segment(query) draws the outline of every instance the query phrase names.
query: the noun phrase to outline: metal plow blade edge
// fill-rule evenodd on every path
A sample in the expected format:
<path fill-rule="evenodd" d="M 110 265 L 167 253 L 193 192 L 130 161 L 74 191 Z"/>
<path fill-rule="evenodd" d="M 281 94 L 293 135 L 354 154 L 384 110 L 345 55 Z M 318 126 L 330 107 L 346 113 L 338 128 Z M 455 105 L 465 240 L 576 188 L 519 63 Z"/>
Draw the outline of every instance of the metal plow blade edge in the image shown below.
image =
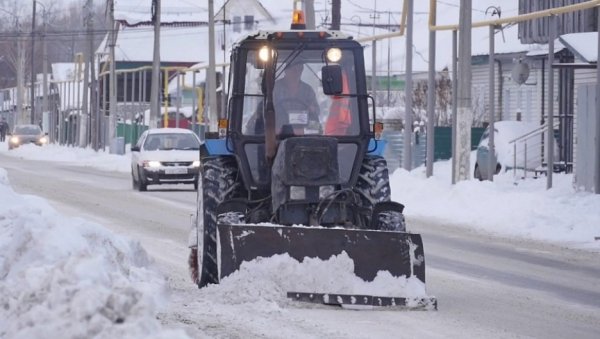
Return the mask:
<path fill-rule="evenodd" d="M 437 299 L 434 297 L 388 297 L 382 296 L 360 295 L 321 293 L 293 292 L 288 292 L 287 297 L 297 301 L 344 307 L 370 307 L 372 308 L 381 307 L 407 309 L 424 310 L 437 310 Z"/>
<path fill-rule="evenodd" d="M 394 277 L 415 277 L 425 284 L 425 264 L 422 240 L 419 234 L 384 231 L 332 228 L 218 224 L 218 231 L 220 255 L 220 278 L 225 277 L 237 270 L 244 261 L 249 261 L 261 257 L 270 257 L 277 254 L 287 254 L 301 263 L 305 257 L 326 260 L 345 251 L 354 263 L 354 274 L 367 282 L 373 281 L 379 271 L 387 271 Z M 397 306 L 417 304 L 438 305 L 428 297 L 418 302 L 409 298 L 360 296 L 362 301 L 367 297 L 366 303 L 373 306 Z M 353 296 L 349 295 L 290 292 L 293 298 L 304 301 L 311 301 L 308 296 L 317 295 L 311 299 L 322 301 L 324 296 L 334 296 L 333 300 L 350 300 L 339 304 L 352 304 Z"/>

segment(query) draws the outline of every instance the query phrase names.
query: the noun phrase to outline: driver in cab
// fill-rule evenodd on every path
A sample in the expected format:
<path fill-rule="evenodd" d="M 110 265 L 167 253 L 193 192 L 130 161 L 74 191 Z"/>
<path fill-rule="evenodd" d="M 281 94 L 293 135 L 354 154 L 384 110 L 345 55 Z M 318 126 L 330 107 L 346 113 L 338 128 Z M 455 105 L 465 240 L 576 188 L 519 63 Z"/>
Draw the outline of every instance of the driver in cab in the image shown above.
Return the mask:
<path fill-rule="evenodd" d="M 295 134 L 322 134 L 322 127 L 319 118 L 319 107 L 315 93 L 310 85 L 301 80 L 304 67 L 302 60 L 296 59 L 286 66 L 283 77 L 275 82 L 274 91 L 273 95 L 276 114 L 276 125 L 277 131 L 288 133 L 292 131 L 281 131 L 282 128 L 292 128 Z"/>
<path fill-rule="evenodd" d="M 301 79 L 304 68 L 304 64 L 301 59 L 296 59 L 285 66 L 283 77 L 277 80 L 274 85 L 273 99 L 276 116 L 276 132 L 282 134 L 294 134 L 298 135 L 307 134 L 322 134 L 322 127 L 319 118 L 320 111 L 316 95 L 312 87 Z M 256 111 L 252 118 L 248 121 L 246 130 L 251 131 L 256 135 L 260 135 L 264 133 L 263 111 L 263 102 L 261 101 L 258 106 Z"/>

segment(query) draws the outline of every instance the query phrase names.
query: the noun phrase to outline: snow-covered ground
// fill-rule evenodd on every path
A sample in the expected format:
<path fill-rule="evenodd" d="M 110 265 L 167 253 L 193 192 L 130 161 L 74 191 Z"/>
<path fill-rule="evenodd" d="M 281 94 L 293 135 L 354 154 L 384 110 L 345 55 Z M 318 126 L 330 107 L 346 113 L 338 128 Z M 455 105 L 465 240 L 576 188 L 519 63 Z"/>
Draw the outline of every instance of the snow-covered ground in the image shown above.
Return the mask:
<path fill-rule="evenodd" d="M 165 288 L 165 279 L 138 242 L 115 234 L 100 225 L 81 219 L 60 215 L 43 199 L 14 192 L 0 163 L 0 296 L 0 337 L 157 337 L 168 338 L 187 337 L 183 331 L 164 329 L 155 316 L 168 297 Z M 574 191 L 571 175 L 554 175 L 554 188 L 546 190 L 546 179 L 514 180 L 511 172 L 496 177 L 494 182 L 465 181 L 451 186 L 449 162 L 435 163 L 433 178 L 426 179 L 423 167 L 410 172 L 400 169 L 391 174 L 393 199 L 407 205 L 405 212 L 410 229 L 411 219 L 424 219 L 509 236 L 558 243 L 564 246 L 599 251 L 600 242 L 594 239 L 600 235 L 600 195 Z M 293 282 L 296 287 L 303 285 L 304 269 L 326 272 L 331 269 L 325 263 L 311 260 L 305 269 L 286 256 L 279 256 L 250 266 L 230 276 L 226 282 L 207 295 L 216 294 L 220 300 L 235 300 L 239 302 L 260 296 L 267 308 L 276 299 L 272 294 Z M 5 143 L 0 143 L 0 153 L 14 157 L 66 163 L 128 173 L 130 169 L 129 153 L 123 156 L 90 150 L 51 145 L 40 147 L 26 145 L 9 152 Z M 369 286 L 359 286 L 349 278 L 344 280 L 354 288 L 369 293 Z M 419 286 L 412 286 L 409 281 L 403 284 L 407 291 L 420 294 Z M 246 286 L 255 278 L 264 283 L 270 281 L 272 286 Z M 339 267 L 347 266 L 344 256 L 335 259 Z M 269 271 L 279 274 L 265 278 Z M 335 272 L 338 278 L 345 272 Z M 246 284 L 244 289 L 235 288 Z"/>

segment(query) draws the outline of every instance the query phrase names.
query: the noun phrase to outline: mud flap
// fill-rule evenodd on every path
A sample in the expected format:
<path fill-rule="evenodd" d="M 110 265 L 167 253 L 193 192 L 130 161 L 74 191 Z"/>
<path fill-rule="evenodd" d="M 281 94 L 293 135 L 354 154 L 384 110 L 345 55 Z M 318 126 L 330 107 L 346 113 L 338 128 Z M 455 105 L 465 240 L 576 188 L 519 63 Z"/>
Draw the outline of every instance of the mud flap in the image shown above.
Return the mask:
<path fill-rule="evenodd" d="M 331 256 L 345 252 L 354 261 L 355 275 L 366 281 L 373 281 L 379 271 L 387 271 L 394 277 L 416 277 L 425 284 L 425 266 L 422 240 L 420 235 L 400 232 L 333 228 L 277 226 L 251 225 L 238 225 L 218 224 L 218 233 L 220 248 L 219 257 L 220 265 L 220 278 L 225 277 L 237 270 L 244 261 L 250 261 L 259 257 L 270 257 L 274 255 L 287 253 L 291 257 L 301 262 L 306 257 L 328 260 Z"/>

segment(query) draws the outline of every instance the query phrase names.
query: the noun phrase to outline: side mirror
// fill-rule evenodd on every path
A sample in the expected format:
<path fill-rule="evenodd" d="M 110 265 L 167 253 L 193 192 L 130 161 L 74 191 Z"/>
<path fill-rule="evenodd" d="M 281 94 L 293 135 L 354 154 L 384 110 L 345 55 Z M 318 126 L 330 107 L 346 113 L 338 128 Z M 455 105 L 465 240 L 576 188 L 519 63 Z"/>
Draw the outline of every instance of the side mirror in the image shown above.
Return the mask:
<path fill-rule="evenodd" d="M 343 90 L 342 71 L 340 65 L 327 65 L 322 67 L 321 73 L 322 75 L 322 85 L 324 94 L 329 95 L 337 95 L 341 94 Z"/>
<path fill-rule="evenodd" d="M 138 152 L 140 151 L 140 147 L 136 146 L 132 146 L 131 149 L 132 152 Z"/>

